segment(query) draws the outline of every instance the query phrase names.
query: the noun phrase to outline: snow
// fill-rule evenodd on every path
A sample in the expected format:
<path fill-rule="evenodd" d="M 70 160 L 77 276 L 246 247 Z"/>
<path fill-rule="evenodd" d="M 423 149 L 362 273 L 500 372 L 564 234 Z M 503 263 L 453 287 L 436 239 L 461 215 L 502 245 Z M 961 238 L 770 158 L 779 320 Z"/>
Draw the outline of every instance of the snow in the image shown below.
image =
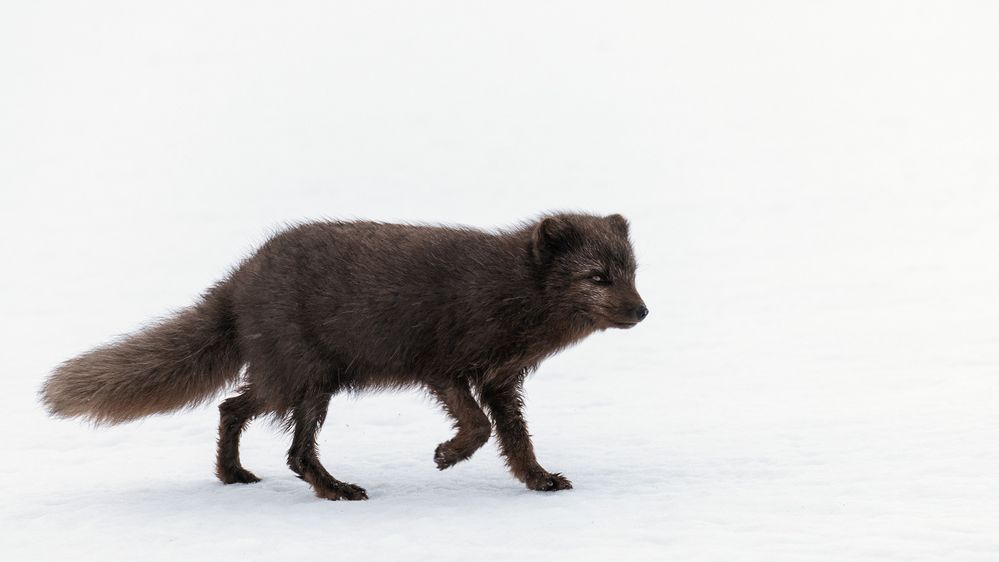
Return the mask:
<path fill-rule="evenodd" d="M 7 2 L 0 9 L 0 208 L 3 459 L 0 468 L 0 555 L 3 560 L 268 560 L 316 557 L 352 560 L 901 560 L 994 561 L 999 559 L 999 96 L 997 7 L 974 2 L 701 3 L 189 2 Z M 103 430 L 44 417 L 33 393 L 56 363 L 187 303 L 284 222 L 328 216 L 500 226 L 565 207 L 629 216 L 641 266 L 638 285 L 652 312 L 635 330 L 598 334 L 546 363 L 528 382 L 528 417 L 541 463 L 572 478 L 576 489 L 554 494 L 531 493 L 507 474 L 492 443 L 449 472 L 436 471 L 433 448 L 451 434 L 444 414 L 416 392 L 334 399 L 319 447 L 332 474 L 368 488 L 368 502 L 319 501 L 283 464 L 289 437 L 261 420 L 244 435 L 243 460 L 264 481 L 251 486 L 223 486 L 212 477 L 216 414 L 211 406 Z"/>

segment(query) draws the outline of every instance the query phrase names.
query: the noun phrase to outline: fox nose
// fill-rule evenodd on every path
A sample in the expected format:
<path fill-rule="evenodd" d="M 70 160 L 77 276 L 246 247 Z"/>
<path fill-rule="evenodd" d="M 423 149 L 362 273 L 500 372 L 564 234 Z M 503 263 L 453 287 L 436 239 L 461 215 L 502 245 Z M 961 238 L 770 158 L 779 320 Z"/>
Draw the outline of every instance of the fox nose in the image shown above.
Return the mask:
<path fill-rule="evenodd" d="M 642 321 L 648 316 L 649 312 L 648 307 L 642 305 L 637 308 L 635 312 L 635 316 L 638 321 Z"/>

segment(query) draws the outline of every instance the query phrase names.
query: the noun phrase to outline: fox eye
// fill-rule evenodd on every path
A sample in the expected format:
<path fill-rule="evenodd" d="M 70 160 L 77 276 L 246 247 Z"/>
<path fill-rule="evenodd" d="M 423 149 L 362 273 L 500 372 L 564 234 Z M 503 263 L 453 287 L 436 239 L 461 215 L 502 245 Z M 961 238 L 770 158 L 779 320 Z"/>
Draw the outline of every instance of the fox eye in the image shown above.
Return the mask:
<path fill-rule="evenodd" d="M 589 280 L 597 284 L 604 285 L 609 285 L 610 283 L 609 277 L 605 274 L 601 273 L 594 273 L 589 276 Z"/>

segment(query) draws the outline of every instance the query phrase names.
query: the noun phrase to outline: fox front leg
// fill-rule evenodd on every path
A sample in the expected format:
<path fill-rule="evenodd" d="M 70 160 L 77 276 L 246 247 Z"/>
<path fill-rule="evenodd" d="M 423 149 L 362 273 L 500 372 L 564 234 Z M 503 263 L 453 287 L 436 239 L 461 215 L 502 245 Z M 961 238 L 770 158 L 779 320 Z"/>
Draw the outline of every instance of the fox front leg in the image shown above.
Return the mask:
<path fill-rule="evenodd" d="M 527 485 L 529 489 L 540 491 L 554 491 L 572 489 L 572 483 L 560 473 L 547 472 L 537 461 L 531 439 L 523 413 L 523 394 L 522 379 L 514 383 L 497 386 L 485 386 L 482 390 L 482 400 L 492 416 L 500 449 L 505 458 L 512 474 Z"/>

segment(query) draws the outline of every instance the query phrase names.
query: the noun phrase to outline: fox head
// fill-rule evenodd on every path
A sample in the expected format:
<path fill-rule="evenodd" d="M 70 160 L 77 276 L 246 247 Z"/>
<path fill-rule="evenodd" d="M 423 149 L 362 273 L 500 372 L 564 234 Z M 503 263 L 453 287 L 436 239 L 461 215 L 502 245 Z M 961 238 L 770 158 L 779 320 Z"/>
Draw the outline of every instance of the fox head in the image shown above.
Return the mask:
<path fill-rule="evenodd" d="M 629 224 L 623 216 L 615 214 L 606 217 L 572 214 L 558 214 L 544 218 L 534 226 L 532 237 L 532 253 L 541 273 L 540 277 L 545 295 L 553 305 L 589 323 L 596 329 L 619 328 L 631 328 L 646 317 L 649 312 L 635 286 L 636 263 L 629 235 Z"/>

